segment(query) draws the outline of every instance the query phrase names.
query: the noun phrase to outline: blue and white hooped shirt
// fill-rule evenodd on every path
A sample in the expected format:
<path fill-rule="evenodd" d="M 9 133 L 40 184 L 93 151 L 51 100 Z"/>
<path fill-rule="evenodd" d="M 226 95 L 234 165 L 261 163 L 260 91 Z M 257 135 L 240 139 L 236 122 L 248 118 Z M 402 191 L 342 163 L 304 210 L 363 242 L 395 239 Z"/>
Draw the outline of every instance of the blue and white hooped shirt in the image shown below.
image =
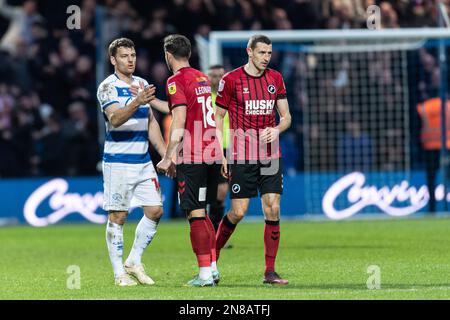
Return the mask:
<path fill-rule="evenodd" d="M 139 106 L 139 107 L 130 119 L 119 127 L 115 128 L 110 124 L 105 114 L 105 120 L 106 132 L 103 157 L 103 162 L 110 163 L 143 164 L 151 161 L 149 152 L 148 135 L 148 126 L 149 112 L 151 112 L 149 104 Z M 105 79 L 99 86 L 97 93 L 97 98 L 100 104 L 103 114 L 107 108 L 117 102 L 121 108 L 126 106 L 133 98 L 129 89 L 130 85 L 120 79 L 116 74 L 112 74 Z M 143 81 L 145 85 L 149 85 L 147 81 L 139 77 L 133 76 L 133 84 L 139 85 L 139 80 Z"/>

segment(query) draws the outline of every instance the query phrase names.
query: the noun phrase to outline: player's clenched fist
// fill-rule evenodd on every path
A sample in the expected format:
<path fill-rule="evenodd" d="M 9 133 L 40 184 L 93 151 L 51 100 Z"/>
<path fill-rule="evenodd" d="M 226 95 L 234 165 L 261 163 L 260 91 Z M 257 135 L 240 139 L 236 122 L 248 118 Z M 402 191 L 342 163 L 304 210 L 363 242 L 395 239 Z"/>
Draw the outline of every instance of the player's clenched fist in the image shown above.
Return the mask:
<path fill-rule="evenodd" d="M 156 88 L 152 85 L 144 86 L 144 85 L 143 81 L 139 81 L 139 86 L 135 85 L 131 85 L 130 87 L 130 91 L 135 98 L 135 99 L 138 104 L 139 105 L 143 105 L 147 104 L 154 99 L 155 99 L 155 94 Z"/>
<path fill-rule="evenodd" d="M 175 177 L 176 173 L 176 168 L 174 163 L 171 159 L 165 158 L 163 158 L 157 165 L 157 171 L 161 173 L 163 173 L 167 176 L 171 178 Z"/>

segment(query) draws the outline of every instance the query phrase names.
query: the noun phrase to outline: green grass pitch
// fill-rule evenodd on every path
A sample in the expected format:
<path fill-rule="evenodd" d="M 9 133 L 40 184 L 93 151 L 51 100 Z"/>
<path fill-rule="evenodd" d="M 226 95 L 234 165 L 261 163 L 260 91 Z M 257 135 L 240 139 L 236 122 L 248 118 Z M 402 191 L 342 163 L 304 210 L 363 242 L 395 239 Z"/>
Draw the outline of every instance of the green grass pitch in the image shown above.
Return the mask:
<path fill-rule="evenodd" d="M 16 227 L 7 227 L 0 229 L 0 299 L 187 299 L 192 300 L 213 299 L 260 300 L 269 299 L 450 299 L 450 218 L 422 218 L 415 219 L 340 221 L 282 221 L 280 250 L 277 261 L 277 269 L 280 274 L 290 280 L 290 285 L 282 287 L 262 285 L 262 275 L 264 263 L 263 248 L 263 222 L 244 222 L 239 225 L 230 241 L 234 247 L 223 251 L 219 263 L 222 279 L 218 287 L 190 288 L 182 286 L 196 273 L 196 262 L 190 246 L 188 222 L 162 222 L 152 243 L 145 253 L 143 260 L 157 285 L 120 288 L 113 286 L 113 276 L 106 248 L 104 226 L 83 224 L 54 226 L 46 228 Z M 76 264 L 80 269 L 81 289 L 67 289 L 67 267 Z M 372 264 L 380 267 L 381 289 L 368 290 L 366 283 L 369 277 L 368 268 Z M 124 245 L 125 257 L 129 252 L 134 236 L 135 222 L 125 225 Z"/>

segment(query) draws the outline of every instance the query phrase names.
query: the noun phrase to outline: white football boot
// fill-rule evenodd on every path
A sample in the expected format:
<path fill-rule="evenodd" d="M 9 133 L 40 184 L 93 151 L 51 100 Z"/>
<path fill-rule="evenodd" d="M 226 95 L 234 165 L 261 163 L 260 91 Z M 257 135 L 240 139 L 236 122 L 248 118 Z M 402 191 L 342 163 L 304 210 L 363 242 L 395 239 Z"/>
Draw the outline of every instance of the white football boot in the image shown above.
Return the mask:
<path fill-rule="evenodd" d="M 126 286 L 135 286 L 138 284 L 129 274 L 125 273 L 115 279 L 115 285 L 123 287 Z"/>
<path fill-rule="evenodd" d="M 139 282 L 140 283 L 146 285 L 151 285 L 155 284 L 155 283 L 152 278 L 149 277 L 146 273 L 143 265 L 141 264 L 142 265 L 130 266 L 130 267 L 125 265 L 124 267 L 127 274 L 134 276 Z"/>

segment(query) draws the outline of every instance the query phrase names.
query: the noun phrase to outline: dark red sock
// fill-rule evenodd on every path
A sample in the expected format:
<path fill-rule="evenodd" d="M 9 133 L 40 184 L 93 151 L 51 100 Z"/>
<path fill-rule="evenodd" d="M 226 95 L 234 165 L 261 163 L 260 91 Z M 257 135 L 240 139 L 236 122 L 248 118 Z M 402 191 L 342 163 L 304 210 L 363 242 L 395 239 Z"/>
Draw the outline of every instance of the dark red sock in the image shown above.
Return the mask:
<path fill-rule="evenodd" d="M 223 217 L 224 213 L 224 209 L 223 202 L 219 202 L 218 199 L 216 202 L 210 205 L 210 209 L 208 215 L 213 225 L 215 232 L 215 234 L 218 229 L 218 227 Z"/>
<path fill-rule="evenodd" d="M 224 246 L 232 234 L 235 229 L 236 225 L 230 222 L 227 216 L 228 215 L 225 215 L 222 220 L 217 231 L 216 238 L 216 261 L 219 261 L 220 251 Z"/>
<path fill-rule="evenodd" d="M 214 226 L 211 220 L 207 214 L 206 216 L 206 221 L 210 235 L 210 239 L 211 239 L 210 243 L 211 261 L 212 262 L 216 262 L 216 246 L 215 231 Z"/>
<path fill-rule="evenodd" d="M 279 221 L 271 221 L 265 220 L 264 238 L 265 260 L 265 273 L 275 271 L 275 262 L 279 245 L 280 237 L 280 230 Z"/>
<path fill-rule="evenodd" d="M 209 267 L 211 263 L 211 255 L 210 244 L 211 246 L 210 232 L 208 226 L 204 217 L 200 218 L 192 218 L 189 220 L 190 226 L 190 237 L 193 250 L 197 257 L 199 267 Z"/>

